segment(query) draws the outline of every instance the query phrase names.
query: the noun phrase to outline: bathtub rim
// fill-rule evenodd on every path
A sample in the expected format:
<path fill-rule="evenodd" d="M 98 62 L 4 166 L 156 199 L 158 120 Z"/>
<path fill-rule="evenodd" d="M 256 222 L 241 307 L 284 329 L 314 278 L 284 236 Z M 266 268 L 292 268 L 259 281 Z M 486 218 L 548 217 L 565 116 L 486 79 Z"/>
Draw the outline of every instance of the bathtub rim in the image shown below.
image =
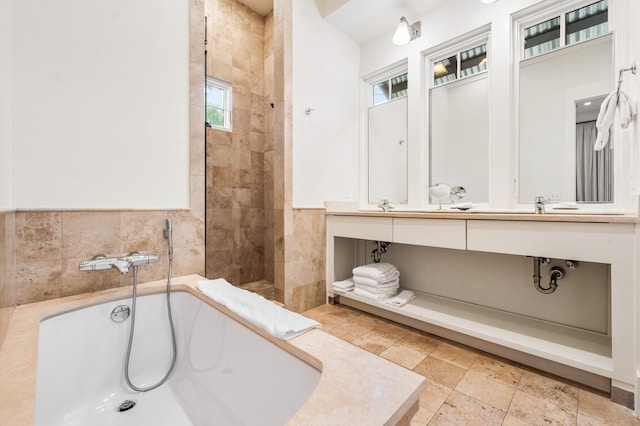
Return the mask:
<path fill-rule="evenodd" d="M 354 424 L 353 416 L 358 415 L 357 419 L 362 422 L 388 425 L 407 424 L 419 408 L 419 397 L 424 390 L 426 381 L 424 377 L 318 329 L 314 329 L 288 341 L 283 341 L 272 336 L 201 294 L 195 287 L 197 280 L 206 279 L 198 274 L 173 278 L 172 288 L 176 291 L 185 291 L 189 293 L 272 342 L 321 372 L 320 380 L 310 396 L 297 413 L 288 421 L 287 425 L 307 424 L 311 421 L 332 424 Z M 83 308 L 130 297 L 131 287 L 127 286 L 17 306 L 9 324 L 5 341 L 0 350 L 0 380 L 5 386 L 0 386 L 0 424 L 32 425 L 34 421 L 39 330 L 40 322 L 44 319 Z M 352 404 L 363 402 L 356 397 L 383 382 L 385 396 L 368 401 L 365 412 L 358 412 Z M 138 295 L 162 293 L 166 288 L 166 281 L 160 280 L 139 285 Z"/>

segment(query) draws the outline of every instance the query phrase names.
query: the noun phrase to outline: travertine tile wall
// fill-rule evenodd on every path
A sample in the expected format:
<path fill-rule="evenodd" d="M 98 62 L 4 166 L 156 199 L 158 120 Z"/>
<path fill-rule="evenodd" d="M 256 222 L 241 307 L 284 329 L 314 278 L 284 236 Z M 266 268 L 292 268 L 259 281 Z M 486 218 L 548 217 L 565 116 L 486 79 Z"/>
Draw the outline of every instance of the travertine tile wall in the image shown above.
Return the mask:
<path fill-rule="evenodd" d="M 265 104 L 264 123 L 265 144 L 264 149 L 265 162 L 264 165 L 264 206 L 265 210 L 264 251 L 264 279 L 273 282 L 274 278 L 274 183 L 273 165 L 274 111 L 275 106 L 274 99 L 274 55 L 273 30 L 274 26 L 273 11 L 271 11 L 265 18 L 264 55 Z"/>
<path fill-rule="evenodd" d="M 233 84 L 233 124 L 231 132 L 210 128 L 206 129 L 206 206 L 207 212 L 206 235 L 206 275 L 210 278 L 222 277 L 236 285 L 257 281 L 264 278 L 265 228 L 265 111 L 269 103 L 265 98 L 264 82 L 265 46 L 265 18 L 235 0 L 206 0 L 205 13 L 208 18 L 207 39 L 208 43 L 207 74 Z"/>
<path fill-rule="evenodd" d="M 16 303 L 15 252 L 15 214 L 12 210 L 7 212 L 0 212 L 0 346 L 2 346 L 6 329 L 10 318 Z"/>
<path fill-rule="evenodd" d="M 203 125 L 204 107 L 203 83 L 204 79 L 204 10 L 203 0 L 190 0 L 190 156 L 190 189 L 191 211 L 20 211 L 15 214 L 16 296 L 17 303 L 21 304 L 131 284 L 132 273 L 122 277 L 116 270 L 84 272 L 78 271 L 78 262 L 99 253 L 110 254 L 125 253 L 132 250 L 147 251 L 160 255 L 160 261 L 156 264 L 144 266 L 139 269 L 140 282 L 165 278 L 168 267 L 166 244 L 162 232 L 166 218 L 172 218 L 174 229 L 174 275 L 204 274 L 204 129 Z"/>
<path fill-rule="evenodd" d="M 274 299 L 282 303 L 287 304 L 285 289 L 285 245 L 286 231 L 291 232 L 293 222 L 292 217 L 291 191 L 285 191 L 286 182 L 291 184 L 292 118 L 292 109 L 290 89 L 291 85 L 286 83 L 292 79 L 291 52 L 285 49 L 286 40 L 290 38 L 292 33 L 291 12 L 291 5 L 289 0 L 274 0 L 273 23 L 274 79 L 273 93 L 274 105 L 273 144 L 273 191 L 274 205 L 273 214 L 274 244 Z"/>
<path fill-rule="evenodd" d="M 184 211 L 107 212 L 103 211 L 87 212 L 16 212 L 17 304 L 23 304 L 132 284 L 133 274 L 122 275 L 115 269 L 103 271 L 79 271 L 78 266 L 80 261 L 89 259 L 96 254 L 110 255 L 135 251 L 148 252 L 159 256 L 159 262 L 139 267 L 138 282 L 164 279 L 168 270 L 167 246 L 163 234 L 166 217 L 173 220 L 174 261 L 173 272 L 174 276 L 202 272 L 203 258 L 203 221 L 195 213 Z"/>
<path fill-rule="evenodd" d="M 292 42 L 292 0 L 274 0 L 274 31 L 273 35 L 274 53 L 274 96 L 275 100 L 273 148 L 274 192 L 274 291 L 276 300 L 283 302 L 287 307 L 296 311 L 303 311 L 325 303 L 325 237 L 326 233 L 324 209 L 294 209 L 292 202 L 293 129 L 291 84 L 293 75 Z"/>
<path fill-rule="evenodd" d="M 286 279 L 285 290 L 286 303 L 288 307 L 299 312 L 324 304 L 326 300 L 325 274 L 326 238 L 325 209 L 293 209 L 293 234 L 287 241 L 285 256 L 285 275 Z"/>

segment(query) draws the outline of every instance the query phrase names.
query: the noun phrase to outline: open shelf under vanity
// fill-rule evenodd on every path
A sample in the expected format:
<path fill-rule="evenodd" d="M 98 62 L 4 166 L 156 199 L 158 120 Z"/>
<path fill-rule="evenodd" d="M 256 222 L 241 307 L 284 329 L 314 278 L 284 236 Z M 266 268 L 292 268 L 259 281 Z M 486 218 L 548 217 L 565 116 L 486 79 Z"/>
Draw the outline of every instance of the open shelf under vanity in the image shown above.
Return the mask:
<path fill-rule="evenodd" d="M 602 376 L 611 377 L 613 366 L 611 354 L 611 340 L 609 336 L 543 321 L 536 319 L 436 296 L 412 290 L 417 297 L 402 307 L 395 307 L 382 301 L 377 301 L 356 295 L 352 292 L 345 292 L 334 290 L 334 294 L 340 296 L 339 303 L 361 309 L 375 308 L 382 317 L 385 312 L 399 315 L 509 348 Z"/>
<path fill-rule="evenodd" d="M 563 377 L 606 391 L 616 388 L 628 391 L 635 388 L 634 328 L 628 326 L 629 318 L 634 318 L 636 224 L 608 222 L 603 218 L 594 218 L 592 222 L 567 222 L 523 220 L 481 216 L 453 218 L 407 217 L 392 214 L 371 216 L 337 213 L 327 215 L 327 296 L 338 303 L 358 309 Z M 396 265 L 400 271 L 400 286 L 417 294 L 416 298 L 400 308 L 348 292 L 333 289 L 332 282 L 350 278 L 354 267 L 371 262 L 371 252 L 377 241 L 391 242 L 390 248 L 382 255 L 382 261 Z M 547 288 L 551 270 L 562 265 L 566 273 L 554 294 L 546 294 L 534 285 L 535 260 L 548 257 L 551 261 L 542 267 L 543 290 Z"/>

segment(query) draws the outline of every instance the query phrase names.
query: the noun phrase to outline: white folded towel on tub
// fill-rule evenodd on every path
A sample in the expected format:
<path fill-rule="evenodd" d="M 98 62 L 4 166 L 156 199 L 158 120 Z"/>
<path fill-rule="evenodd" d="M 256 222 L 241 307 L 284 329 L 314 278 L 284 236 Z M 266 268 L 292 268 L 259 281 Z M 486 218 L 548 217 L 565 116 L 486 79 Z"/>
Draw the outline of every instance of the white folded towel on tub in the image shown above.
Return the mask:
<path fill-rule="evenodd" d="M 227 307 L 228 309 L 266 331 L 275 337 L 285 340 L 289 340 L 313 328 L 322 328 L 320 323 L 279 306 L 259 295 L 233 286 L 223 278 L 212 280 L 198 280 L 196 287 L 204 294 L 213 300 Z"/>
<path fill-rule="evenodd" d="M 407 303 L 412 300 L 416 297 L 414 293 L 412 291 L 404 290 L 397 295 L 397 296 L 386 301 L 386 303 L 395 306 L 395 307 L 399 307 L 403 306 Z"/>

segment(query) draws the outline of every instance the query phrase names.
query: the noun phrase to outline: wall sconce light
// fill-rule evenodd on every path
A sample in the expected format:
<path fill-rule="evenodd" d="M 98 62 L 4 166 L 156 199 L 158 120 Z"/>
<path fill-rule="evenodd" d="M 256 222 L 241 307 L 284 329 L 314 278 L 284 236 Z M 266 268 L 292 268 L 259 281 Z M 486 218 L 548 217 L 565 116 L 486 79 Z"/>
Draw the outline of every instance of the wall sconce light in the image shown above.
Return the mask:
<path fill-rule="evenodd" d="M 403 45 L 421 36 L 421 22 L 419 21 L 411 25 L 410 26 L 408 22 L 404 16 L 402 16 L 398 25 L 395 33 L 393 37 L 393 43 L 399 46 Z"/>

